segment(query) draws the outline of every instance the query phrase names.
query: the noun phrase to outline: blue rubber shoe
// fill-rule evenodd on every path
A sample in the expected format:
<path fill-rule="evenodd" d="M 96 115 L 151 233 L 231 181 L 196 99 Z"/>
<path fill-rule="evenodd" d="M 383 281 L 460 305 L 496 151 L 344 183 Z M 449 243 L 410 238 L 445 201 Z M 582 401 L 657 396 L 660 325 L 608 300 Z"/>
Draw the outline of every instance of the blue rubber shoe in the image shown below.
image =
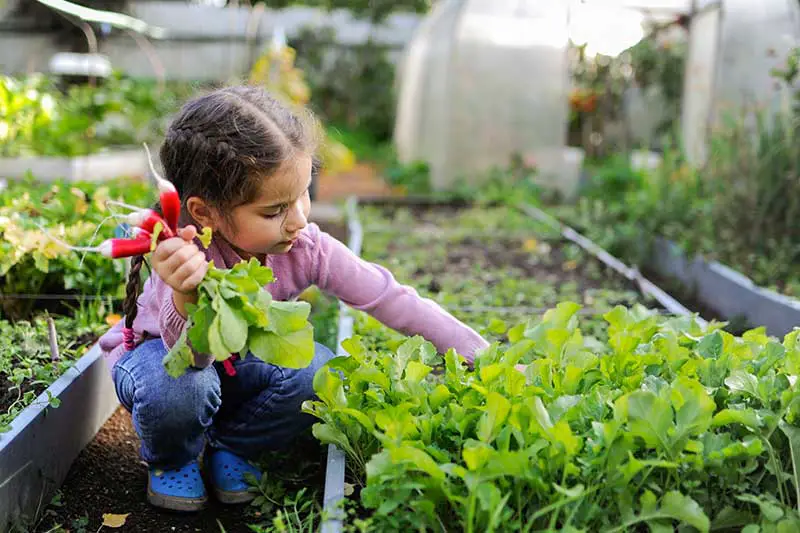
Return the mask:
<path fill-rule="evenodd" d="M 149 469 L 147 496 L 148 501 L 154 506 L 177 511 L 197 511 L 203 508 L 207 500 L 207 493 L 202 479 L 198 462 L 193 461 L 178 469 L 164 470 L 153 468 Z"/>
<path fill-rule="evenodd" d="M 255 493 L 249 491 L 250 485 L 245 480 L 244 475 L 251 472 L 257 480 L 261 480 L 261 472 L 256 466 L 239 456 L 225 450 L 214 450 L 206 457 L 206 465 L 211 481 L 214 494 L 220 502 L 227 504 L 237 504 L 250 502 L 257 497 Z"/>

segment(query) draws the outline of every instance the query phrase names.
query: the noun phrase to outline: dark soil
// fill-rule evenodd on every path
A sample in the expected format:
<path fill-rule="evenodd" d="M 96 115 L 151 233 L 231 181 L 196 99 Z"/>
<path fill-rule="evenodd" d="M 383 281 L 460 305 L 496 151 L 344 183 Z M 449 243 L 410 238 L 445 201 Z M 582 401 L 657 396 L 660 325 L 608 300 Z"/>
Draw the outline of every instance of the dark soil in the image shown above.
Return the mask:
<path fill-rule="evenodd" d="M 73 522 L 84 517 L 88 518 L 87 532 L 97 531 L 102 523 L 104 513 L 129 514 L 124 526 L 116 530 L 123 532 L 221 532 L 220 523 L 228 533 L 253 532 L 247 525 L 267 521 L 269 517 L 260 516 L 255 508 L 247 504 L 232 506 L 220 505 L 211 494 L 206 509 L 196 513 L 176 513 L 157 508 L 146 502 L 147 467 L 139 455 L 139 440 L 134 430 L 129 413 L 120 406 L 73 464 L 61 489 L 63 494 L 61 507 L 51 507 L 49 511 L 53 516 L 44 520 L 36 533 L 48 531 L 56 523 L 70 529 Z M 325 450 L 317 443 L 301 438 L 296 451 L 314 464 L 318 458 L 318 466 L 309 474 L 298 482 L 311 488 L 324 486 Z M 276 476 L 279 467 L 282 474 L 287 474 L 284 468 L 298 467 L 295 459 L 292 464 L 276 464 L 273 472 L 267 471 L 267 475 Z M 307 457 L 315 453 L 318 457 Z"/>
<path fill-rule="evenodd" d="M 56 519 L 47 521 L 40 531 L 45 531 L 58 522 L 69 529 L 73 521 L 86 516 L 89 520 L 87 531 L 96 531 L 102 523 L 104 513 L 130 514 L 120 531 L 139 532 L 219 532 L 218 519 L 229 533 L 250 531 L 245 524 L 243 506 L 233 507 L 222 506 L 211 498 L 205 511 L 193 514 L 172 513 L 155 508 L 146 502 L 147 468 L 138 454 L 139 440 L 133 428 L 130 414 L 120 407 L 99 432 L 87 448 L 83 450 L 71 468 L 63 486 L 63 506 L 55 511 Z"/>
<path fill-rule="evenodd" d="M 434 276 L 429 291 L 438 293 L 436 275 L 461 275 L 467 278 L 474 276 L 475 265 L 481 265 L 486 271 L 510 268 L 520 271 L 522 277 L 557 286 L 574 282 L 579 292 L 594 289 L 636 290 L 634 284 L 623 278 L 590 255 L 583 253 L 571 269 L 565 269 L 564 265 L 568 262 L 564 247 L 567 243 L 549 242 L 551 249 L 548 254 L 538 257 L 523 249 L 523 243 L 516 239 L 501 239 L 490 242 L 472 238 L 467 238 L 447 245 L 445 263 L 432 262 L 418 268 L 414 273 L 414 277 Z M 388 254 L 391 255 L 405 248 L 400 242 L 389 243 Z M 658 304 L 650 301 L 650 306 Z M 490 283 L 486 290 L 492 289 Z"/>
<path fill-rule="evenodd" d="M 503 239 L 489 242 L 468 238 L 447 247 L 447 263 L 442 272 L 470 274 L 476 262 L 491 269 L 500 269 L 510 267 L 520 270 L 526 278 L 557 284 L 576 283 L 580 290 L 615 287 L 622 288 L 628 283 L 612 271 L 587 254 L 583 254 L 572 269 L 565 269 L 564 265 L 568 260 L 562 243 L 550 242 L 551 250 L 545 257 L 537 257 L 523 250 L 523 242 L 513 239 Z M 592 264 L 601 267 L 602 276 L 598 276 L 597 271 L 590 273 L 589 269 Z M 435 273 L 428 268 L 428 272 Z"/>

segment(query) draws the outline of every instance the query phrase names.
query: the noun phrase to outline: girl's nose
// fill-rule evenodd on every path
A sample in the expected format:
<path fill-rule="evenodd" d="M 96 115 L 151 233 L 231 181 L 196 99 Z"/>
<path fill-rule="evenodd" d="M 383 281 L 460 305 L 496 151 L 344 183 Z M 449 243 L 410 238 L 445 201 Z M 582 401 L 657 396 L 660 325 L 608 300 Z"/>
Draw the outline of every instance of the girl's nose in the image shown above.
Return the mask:
<path fill-rule="evenodd" d="M 289 209 L 284 224 L 284 230 L 286 234 L 293 235 L 305 228 L 307 225 L 307 219 L 303 207 L 302 202 L 298 201 L 293 204 Z"/>

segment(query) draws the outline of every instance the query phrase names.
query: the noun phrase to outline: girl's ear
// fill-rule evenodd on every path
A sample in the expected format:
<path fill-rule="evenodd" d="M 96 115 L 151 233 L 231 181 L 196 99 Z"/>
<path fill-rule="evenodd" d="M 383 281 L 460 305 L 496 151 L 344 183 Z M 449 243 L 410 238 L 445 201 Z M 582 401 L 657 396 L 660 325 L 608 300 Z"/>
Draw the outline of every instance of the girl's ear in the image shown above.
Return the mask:
<path fill-rule="evenodd" d="M 212 208 L 205 203 L 201 198 L 193 196 L 188 199 L 186 203 L 186 207 L 189 214 L 201 227 L 208 227 L 212 229 L 212 231 L 216 230 L 215 219 Z M 198 228 L 199 231 L 202 228 Z"/>

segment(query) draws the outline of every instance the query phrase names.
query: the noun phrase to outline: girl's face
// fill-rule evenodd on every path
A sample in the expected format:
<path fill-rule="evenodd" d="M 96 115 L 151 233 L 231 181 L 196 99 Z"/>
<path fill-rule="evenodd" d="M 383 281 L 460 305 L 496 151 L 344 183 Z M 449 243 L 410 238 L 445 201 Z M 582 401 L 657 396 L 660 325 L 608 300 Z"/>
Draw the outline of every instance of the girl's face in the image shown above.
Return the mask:
<path fill-rule="evenodd" d="M 285 253 L 292 248 L 301 231 L 306 227 L 310 209 L 309 189 L 311 184 L 312 161 L 310 156 L 301 156 L 287 163 L 276 173 L 264 179 L 260 194 L 253 202 L 235 207 L 230 215 L 230 223 L 217 213 L 207 223 L 194 217 L 205 226 L 210 225 L 213 231 L 221 233 L 244 260 L 254 257 L 262 261 L 265 255 Z"/>

